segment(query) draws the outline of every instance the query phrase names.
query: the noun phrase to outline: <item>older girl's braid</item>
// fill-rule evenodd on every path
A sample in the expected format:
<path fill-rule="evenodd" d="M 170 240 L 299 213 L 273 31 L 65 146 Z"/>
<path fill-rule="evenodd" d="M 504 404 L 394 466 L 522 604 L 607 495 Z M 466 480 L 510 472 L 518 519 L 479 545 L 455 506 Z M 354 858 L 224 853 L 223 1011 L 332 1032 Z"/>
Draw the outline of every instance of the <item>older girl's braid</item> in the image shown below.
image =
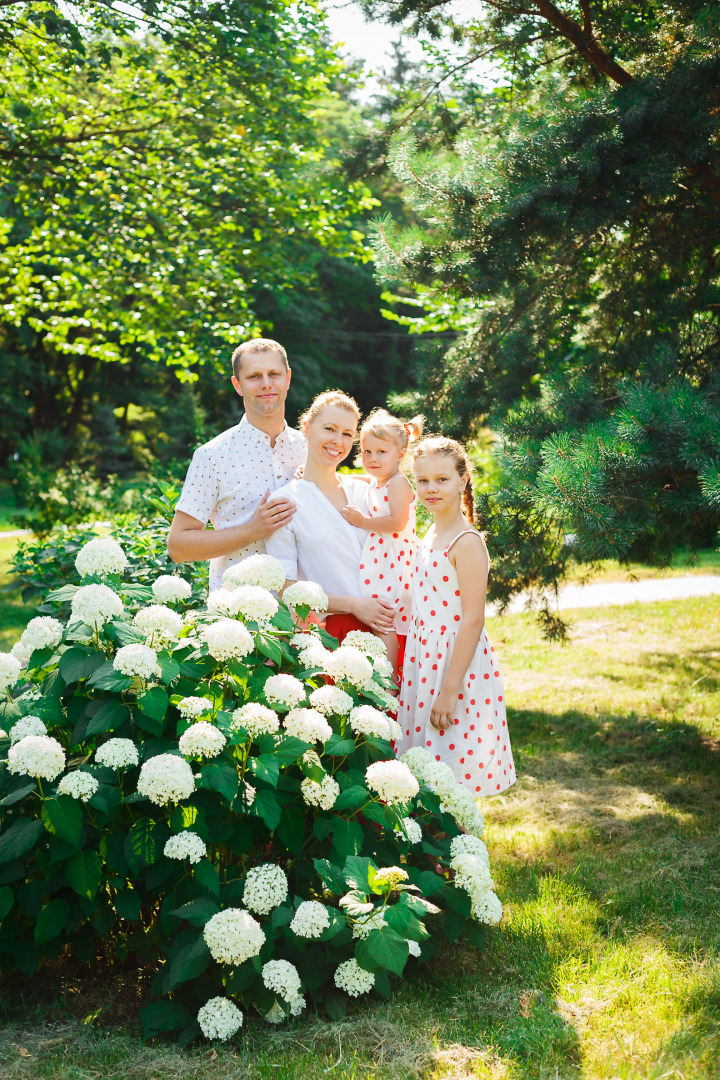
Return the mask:
<path fill-rule="evenodd" d="M 470 524 L 475 524 L 475 503 L 472 485 L 472 466 L 465 447 L 457 441 L 443 436 L 427 436 L 412 447 L 413 459 L 423 456 L 433 454 L 451 458 L 460 477 L 468 475 L 468 481 L 462 493 L 462 503 L 464 512 Z"/>

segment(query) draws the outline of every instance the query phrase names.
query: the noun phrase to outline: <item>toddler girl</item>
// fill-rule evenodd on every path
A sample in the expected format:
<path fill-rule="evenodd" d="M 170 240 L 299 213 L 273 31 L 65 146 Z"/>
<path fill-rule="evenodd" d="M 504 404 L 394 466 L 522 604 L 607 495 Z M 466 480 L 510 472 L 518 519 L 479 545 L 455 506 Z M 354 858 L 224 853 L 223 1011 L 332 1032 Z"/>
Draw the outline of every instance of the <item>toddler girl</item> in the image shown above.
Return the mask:
<path fill-rule="evenodd" d="M 411 438 L 417 438 L 421 434 L 423 417 L 416 417 L 406 424 L 383 409 L 375 409 L 361 426 L 360 439 L 362 464 L 371 486 L 369 515 L 349 505 L 341 512 L 347 522 L 368 531 L 360 565 L 360 579 L 363 595 L 389 601 L 396 609 L 394 631 L 380 636 L 385 644 L 397 678 L 402 666 L 404 644 L 410 622 L 411 610 L 411 578 L 416 549 L 415 526 L 415 491 L 399 470 Z"/>
<path fill-rule="evenodd" d="M 421 746 L 452 768 L 457 780 L 479 795 L 497 794 L 516 781 L 507 723 L 502 680 L 495 653 L 484 627 L 489 558 L 483 537 L 472 525 L 474 510 L 469 461 L 462 445 L 443 436 L 423 439 L 414 450 L 414 472 L 419 502 L 433 515 L 433 524 L 419 546 L 414 570 L 412 621 L 408 636 L 398 715 L 402 733 L 396 748 L 399 756 L 412 746 Z"/>

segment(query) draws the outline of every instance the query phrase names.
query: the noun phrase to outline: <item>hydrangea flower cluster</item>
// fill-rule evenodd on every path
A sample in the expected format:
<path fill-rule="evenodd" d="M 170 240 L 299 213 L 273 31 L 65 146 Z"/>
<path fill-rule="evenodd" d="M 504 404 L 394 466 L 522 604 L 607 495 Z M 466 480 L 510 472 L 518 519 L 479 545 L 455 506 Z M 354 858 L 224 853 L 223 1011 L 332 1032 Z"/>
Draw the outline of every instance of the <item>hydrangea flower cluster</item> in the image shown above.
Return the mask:
<path fill-rule="evenodd" d="M 210 593 L 207 602 L 207 610 L 211 613 L 233 618 L 239 614 L 239 605 L 235 600 L 233 591 L 221 587 Z"/>
<path fill-rule="evenodd" d="M 348 715 L 353 707 L 353 700 L 351 696 L 339 688 L 331 685 L 326 685 L 313 690 L 310 695 L 310 703 L 313 708 L 325 715 Z"/>
<path fill-rule="evenodd" d="M 337 682 L 347 681 L 356 686 L 361 687 L 372 680 L 373 670 L 372 665 L 360 650 L 352 646 L 343 645 L 326 656 L 324 662 L 324 672 Z"/>
<path fill-rule="evenodd" d="M 89 773 L 80 771 L 76 771 L 67 774 L 61 779 L 58 785 L 58 794 L 66 795 L 84 802 L 86 802 L 94 795 L 98 788 L 98 780 Z"/>
<path fill-rule="evenodd" d="M 264 694 L 268 702 L 291 708 L 304 701 L 306 692 L 305 685 L 298 679 L 292 675 L 284 673 L 270 676 L 266 681 L 264 687 Z"/>
<path fill-rule="evenodd" d="M 164 846 L 164 855 L 170 858 L 182 861 L 186 860 L 193 864 L 199 862 L 207 853 L 206 844 L 198 834 L 190 830 L 169 837 Z"/>
<path fill-rule="evenodd" d="M 488 850 L 483 840 L 473 835 L 463 834 L 452 839 L 450 850 L 451 858 L 455 858 L 463 854 L 469 854 L 480 858 L 484 860 L 489 868 L 490 863 Z"/>
<path fill-rule="evenodd" d="M 407 766 L 401 761 L 386 760 L 373 763 L 366 770 L 366 782 L 371 789 L 377 792 L 380 798 L 388 804 L 408 801 L 418 794 L 419 784 Z"/>
<path fill-rule="evenodd" d="M 422 842 L 422 828 L 418 822 L 408 817 L 403 819 L 403 824 L 407 838 L 410 844 L 416 844 Z M 400 832 L 399 826 L 395 826 L 395 831 Z"/>
<path fill-rule="evenodd" d="M 28 656 L 35 650 L 54 648 L 62 641 L 64 626 L 59 620 L 49 616 L 40 616 L 32 619 L 25 628 L 18 643 L 21 648 Z"/>
<path fill-rule="evenodd" d="M 227 908 L 212 916 L 204 926 L 203 935 L 213 958 L 218 962 L 237 965 L 258 954 L 265 941 L 265 935 L 259 923 L 245 909 L 235 908 Z"/>
<path fill-rule="evenodd" d="M 284 720 L 284 727 L 287 734 L 308 743 L 312 743 L 318 741 L 324 743 L 333 735 L 332 729 L 323 715 L 314 709 L 308 708 L 291 709 Z"/>
<path fill-rule="evenodd" d="M 195 789 L 195 780 L 190 765 L 182 758 L 172 754 L 160 754 L 143 763 L 138 780 L 137 791 L 157 805 L 164 805 L 170 802 L 179 802 L 189 797 Z"/>
<path fill-rule="evenodd" d="M 249 654 L 254 649 L 254 642 L 252 636 L 241 622 L 227 618 L 222 618 L 204 627 L 200 632 L 200 636 L 207 646 L 209 652 L 213 657 L 221 662 L 232 658 L 241 658 Z"/>
<path fill-rule="evenodd" d="M 180 736 L 178 744 L 181 753 L 186 756 L 211 758 L 220 755 L 227 742 L 225 735 L 212 724 L 206 721 L 199 721 L 194 723 Z"/>
<path fill-rule="evenodd" d="M 21 673 L 23 664 L 15 656 L 7 653 L 0 653 L 0 693 L 15 685 Z"/>
<path fill-rule="evenodd" d="M 137 748 L 131 739 L 123 738 L 112 738 L 97 749 L 95 753 L 95 759 L 97 764 L 117 769 L 138 765 L 139 757 Z"/>
<path fill-rule="evenodd" d="M 455 872 L 454 882 L 456 886 L 465 890 L 470 895 L 472 916 L 479 922 L 497 923 L 502 916 L 502 906 L 494 891 L 494 884 L 490 871 L 489 864 L 482 855 L 471 854 L 466 851 L 462 851 L 451 860 L 451 867 Z"/>
<path fill-rule="evenodd" d="M 438 762 L 424 748 L 414 747 L 404 753 L 401 760 L 408 766 L 413 774 L 421 783 L 425 783 L 441 797 L 441 812 L 451 814 L 460 827 L 476 836 L 481 836 L 484 828 L 484 819 L 475 802 L 472 791 L 457 782 L 451 768 L 444 763 Z"/>
<path fill-rule="evenodd" d="M 41 735 L 28 735 L 18 741 L 8 752 L 8 768 L 11 773 L 31 776 L 38 779 L 53 781 L 65 770 L 65 753 L 61 745 L 55 738 Z"/>
<path fill-rule="evenodd" d="M 177 707 L 180 714 L 183 719 L 195 719 L 213 711 L 213 702 L 206 698 L 197 696 L 189 696 L 178 702 Z"/>
<path fill-rule="evenodd" d="M 374 974 L 366 971 L 359 966 L 356 959 L 352 958 L 340 964 L 334 973 L 334 981 L 337 987 L 353 997 L 357 997 L 371 990 L 375 982 Z"/>
<path fill-rule="evenodd" d="M 239 1030 L 243 1023 L 243 1015 L 240 1009 L 231 1001 L 227 998 L 218 996 L 209 1000 L 199 1010 L 197 1016 L 198 1024 L 205 1038 L 226 1041 L 230 1038 Z"/>
<path fill-rule="evenodd" d="M 146 682 L 161 673 L 157 658 L 157 653 L 149 646 L 138 643 L 132 643 L 119 648 L 113 660 L 113 667 L 120 673 L 130 677 L 138 677 Z"/>
<path fill-rule="evenodd" d="M 139 610 L 133 618 L 133 623 L 145 636 L 146 644 L 156 647 L 176 643 L 184 626 L 182 616 L 168 607 L 160 604 L 154 604 Z"/>
<path fill-rule="evenodd" d="M 283 602 L 293 607 L 306 606 L 317 612 L 323 612 L 327 611 L 329 604 L 328 596 L 318 583 L 310 581 L 297 581 L 285 589 L 283 593 Z"/>
<path fill-rule="evenodd" d="M 320 783 L 306 776 L 301 783 L 301 794 L 308 805 L 318 806 L 322 809 L 330 809 L 334 804 L 340 792 L 339 783 L 327 773 Z"/>
<path fill-rule="evenodd" d="M 387 926 L 387 922 L 380 911 L 375 910 L 367 915 L 359 918 L 354 922 L 352 927 L 353 937 L 357 939 L 366 939 L 373 930 L 379 930 Z"/>
<path fill-rule="evenodd" d="M 75 566 L 81 577 L 92 576 L 102 577 L 113 574 L 122 574 L 129 562 L 121 546 L 111 538 L 94 538 L 84 545 L 77 555 L 75 561 Z"/>
<path fill-rule="evenodd" d="M 96 630 L 101 629 L 108 621 L 121 615 L 123 611 L 123 603 L 119 596 L 109 587 L 101 584 L 95 584 L 81 587 L 74 593 L 71 602 L 71 622 L 80 622 Z"/>
<path fill-rule="evenodd" d="M 152 588 L 153 595 L 156 601 L 161 604 L 175 603 L 189 598 L 192 594 L 192 586 L 183 578 L 173 575 L 162 575 L 154 581 Z"/>
<path fill-rule="evenodd" d="M 222 580 L 225 588 L 231 588 L 241 585 L 254 585 L 276 592 L 282 589 L 285 581 L 285 573 L 281 563 L 273 557 L 266 554 L 256 553 L 248 557 L 241 562 L 230 567 L 224 572 Z"/>
<path fill-rule="evenodd" d="M 324 671 L 326 659 L 333 654 L 320 642 L 303 647 L 300 653 L 300 660 L 307 669 L 317 668 Z"/>
<path fill-rule="evenodd" d="M 296 911 L 290 924 L 290 928 L 297 936 L 307 938 L 319 938 L 330 925 L 330 917 L 326 906 L 319 901 L 302 901 Z"/>
<path fill-rule="evenodd" d="M 300 652 L 306 649 L 322 643 L 318 634 L 310 631 L 303 631 L 295 632 L 290 639 L 289 644 Z"/>
<path fill-rule="evenodd" d="M 28 715 L 19 719 L 12 727 L 9 734 L 11 742 L 14 744 L 26 736 L 42 736 L 47 735 L 47 728 L 45 724 L 39 717 L 32 715 Z"/>
<path fill-rule="evenodd" d="M 401 733 L 400 728 L 396 721 L 391 719 L 379 710 L 369 705 L 355 706 L 350 713 L 349 720 L 353 731 L 357 734 L 388 740 L 398 738 Z"/>
<path fill-rule="evenodd" d="M 276 733 L 279 729 L 280 723 L 279 717 L 275 711 L 261 704 L 253 702 L 249 702 L 232 712 L 232 729 L 241 727 L 246 730 L 251 739 L 255 739 L 260 735 Z"/>
<path fill-rule="evenodd" d="M 395 866 L 394 867 L 382 868 L 378 870 L 375 876 L 374 883 L 384 891 L 393 890 L 400 884 L 408 880 L 409 875 L 405 869 Z"/>
<path fill-rule="evenodd" d="M 294 1001 L 300 996 L 301 988 L 301 981 L 298 971 L 292 963 L 282 959 L 269 961 L 263 965 L 262 972 L 263 982 L 267 988 L 287 1001 Z"/>
<path fill-rule="evenodd" d="M 288 880 L 282 868 L 274 864 L 264 864 L 250 869 L 247 875 L 242 899 L 250 910 L 262 915 L 266 915 L 286 899 L 288 892 Z"/>
<path fill-rule="evenodd" d="M 381 638 L 372 633 L 358 630 L 352 630 L 345 637 L 343 643 L 348 646 L 352 646 L 358 649 L 365 654 L 374 658 L 385 658 L 387 650 L 385 645 Z"/>
<path fill-rule="evenodd" d="M 260 623 L 267 622 L 276 614 L 279 608 L 278 601 L 269 590 L 260 586 L 250 585 L 240 585 L 228 594 L 232 597 L 235 612 L 240 614 L 246 619 Z"/>

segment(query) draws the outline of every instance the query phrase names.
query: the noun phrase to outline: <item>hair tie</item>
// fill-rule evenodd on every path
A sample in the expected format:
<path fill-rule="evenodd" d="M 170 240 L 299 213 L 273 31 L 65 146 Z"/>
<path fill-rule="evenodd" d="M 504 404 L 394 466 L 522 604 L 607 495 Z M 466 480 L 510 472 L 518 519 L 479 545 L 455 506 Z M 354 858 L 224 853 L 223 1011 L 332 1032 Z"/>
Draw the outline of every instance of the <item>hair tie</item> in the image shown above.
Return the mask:
<path fill-rule="evenodd" d="M 410 423 L 404 421 L 403 425 L 408 435 L 412 434 L 412 427 Z"/>

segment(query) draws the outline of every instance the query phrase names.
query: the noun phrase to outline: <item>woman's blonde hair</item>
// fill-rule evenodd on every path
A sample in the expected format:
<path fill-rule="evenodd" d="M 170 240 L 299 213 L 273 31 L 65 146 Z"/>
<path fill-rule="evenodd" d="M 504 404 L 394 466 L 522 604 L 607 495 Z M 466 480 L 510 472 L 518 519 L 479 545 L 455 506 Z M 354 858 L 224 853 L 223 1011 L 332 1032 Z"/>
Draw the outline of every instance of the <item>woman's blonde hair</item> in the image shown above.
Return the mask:
<path fill-rule="evenodd" d="M 462 494 L 462 499 L 465 515 L 470 523 L 474 524 L 475 514 L 474 496 L 472 485 L 472 466 L 465 447 L 457 441 L 441 435 L 431 435 L 423 439 L 414 446 L 412 452 L 414 462 L 420 457 L 434 455 L 450 458 L 458 474 L 462 479 L 467 474 L 468 480 Z"/>
<path fill-rule="evenodd" d="M 360 431 L 360 441 L 366 435 L 372 435 L 380 439 L 394 441 L 402 451 L 406 450 L 409 444 L 420 438 L 424 424 L 424 417 L 420 415 L 413 417 L 409 422 L 404 422 L 382 408 L 375 408 L 364 422 Z"/>
<path fill-rule="evenodd" d="M 301 416 L 299 422 L 302 430 L 319 415 L 322 410 L 329 406 L 337 406 L 352 412 L 358 422 L 360 417 L 360 410 L 355 400 L 344 392 L 337 390 L 329 390 L 320 394 L 313 400 L 308 408 Z"/>

